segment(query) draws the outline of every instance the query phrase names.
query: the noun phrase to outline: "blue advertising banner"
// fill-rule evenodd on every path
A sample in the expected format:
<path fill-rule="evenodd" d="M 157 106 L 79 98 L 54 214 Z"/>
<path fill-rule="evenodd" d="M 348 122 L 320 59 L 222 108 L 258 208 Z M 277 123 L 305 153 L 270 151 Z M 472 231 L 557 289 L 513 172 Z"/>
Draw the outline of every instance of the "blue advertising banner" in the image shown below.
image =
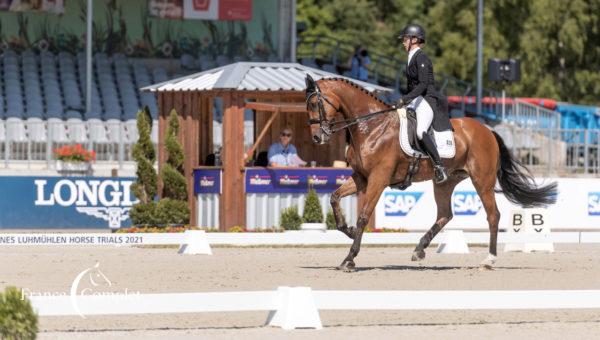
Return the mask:
<path fill-rule="evenodd" d="M 0 178 L 0 228 L 104 228 L 109 227 L 115 229 L 124 226 L 130 226 L 129 212 L 133 204 L 138 203 L 130 189 L 136 178 L 86 177 L 28 177 L 6 176 Z"/>
<path fill-rule="evenodd" d="M 194 185 L 194 195 L 201 194 L 214 193 L 221 194 L 221 169 L 196 169 L 193 171 Z"/>
<path fill-rule="evenodd" d="M 353 173 L 352 169 L 322 168 L 247 168 L 245 175 L 245 189 L 246 193 L 307 193 L 309 186 L 321 193 L 329 193 L 334 191 L 349 179 Z"/>

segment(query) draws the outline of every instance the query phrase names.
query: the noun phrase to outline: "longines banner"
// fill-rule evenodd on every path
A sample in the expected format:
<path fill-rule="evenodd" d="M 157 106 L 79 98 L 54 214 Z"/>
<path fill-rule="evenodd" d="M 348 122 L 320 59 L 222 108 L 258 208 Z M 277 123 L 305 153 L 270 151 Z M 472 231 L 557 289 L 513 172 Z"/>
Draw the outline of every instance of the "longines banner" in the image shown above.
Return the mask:
<path fill-rule="evenodd" d="M 558 181 L 558 195 L 556 204 L 545 209 L 544 217 L 549 228 L 571 229 L 600 228 L 600 178 L 576 179 L 561 178 L 559 179 L 546 179 L 541 182 L 547 183 L 554 180 Z M 436 220 L 436 207 L 433 190 L 433 186 L 431 182 L 415 183 L 405 191 L 393 190 L 388 188 L 383 192 L 376 208 L 376 227 L 381 228 L 402 228 L 410 230 L 422 230 L 429 229 Z M 451 200 L 451 205 L 454 218 L 445 228 L 484 229 L 488 228 L 485 209 L 471 181 L 467 179 L 462 182 L 455 188 Z M 501 216 L 499 227 L 504 229 L 509 226 L 511 212 L 522 208 L 511 203 L 502 194 L 496 193 L 496 200 Z"/>
<path fill-rule="evenodd" d="M 0 178 L 0 188 L 2 192 L 0 196 L 0 228 L 115 228 L 130 226 L 129 212 L 131 208 L 137 201 L 130 189 L 135 178 L 85 177 L 18 177 L 6 176 Z"/>

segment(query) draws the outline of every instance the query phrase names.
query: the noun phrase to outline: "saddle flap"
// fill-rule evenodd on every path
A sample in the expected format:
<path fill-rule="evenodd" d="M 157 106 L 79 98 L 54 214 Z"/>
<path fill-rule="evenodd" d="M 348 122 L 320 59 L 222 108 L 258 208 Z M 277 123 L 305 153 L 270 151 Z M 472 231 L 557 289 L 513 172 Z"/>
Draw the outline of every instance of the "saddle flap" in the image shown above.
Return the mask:
<path fill-rule="evenodd" d="M 401 108 L 397 110 L 400 123 L 399 139 L 402 150 L 408 155 L 414 157 L 429 157 L 421 147 L 416 131 L 417 123 L 416 112 L 411 109 Z M 453 132 L 452 130 L 441 131 L 437 131 L 430 126 L 427 133 L 432 137 L 441 158 L 453 158 L 455 154 L 455 146 Z"/>

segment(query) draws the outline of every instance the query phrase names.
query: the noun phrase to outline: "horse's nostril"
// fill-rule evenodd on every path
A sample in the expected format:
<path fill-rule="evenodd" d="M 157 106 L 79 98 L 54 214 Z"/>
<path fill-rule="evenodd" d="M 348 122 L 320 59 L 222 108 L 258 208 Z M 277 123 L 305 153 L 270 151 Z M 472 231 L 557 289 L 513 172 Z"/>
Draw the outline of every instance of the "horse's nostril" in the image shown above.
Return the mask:
<path fill-rule="evenodd" d="M 321 142 L 321 138 L 319 136 L 315 135 L 313 136 L 313 140 L 315 143 L 319 143 Z"/>

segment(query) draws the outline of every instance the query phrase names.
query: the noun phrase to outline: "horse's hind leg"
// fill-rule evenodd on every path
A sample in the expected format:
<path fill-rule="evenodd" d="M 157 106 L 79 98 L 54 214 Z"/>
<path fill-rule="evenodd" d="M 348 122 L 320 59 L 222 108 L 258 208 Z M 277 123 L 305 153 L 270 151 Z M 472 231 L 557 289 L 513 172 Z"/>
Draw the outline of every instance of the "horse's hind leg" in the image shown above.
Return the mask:
<path fill-rule="evenodd" d="M 480 196 L 483 206 L 486 211 L 490 234 L 489 253 L 487 257 L 481 262 L 480 266 L 487 269 L 491 269 L 495 262 L 497 257 L 497 246 L 498 226 L 500 218 L 500 213 L 497 208 L 493 187 L 480 191 L 478 188 L 478 195 Z"/>
<path fill-rule="evenodd" d="M 483 177 L 472 176 L 471 178 L 474 186 L 481 200 L 483 206 L 486 212 L 490 232 L 489 255 L 479 264 L 484 268 L 491 269 L 496 260 L 497 254 L 497 246 L 498 226 L 500 218 L 500 213 L 497 208 L 495 197 L 494 187 L 496 178 L 491 176 L 481 176 Z M 495 171 L 491 173 L 495 175 Z"/>
<path fill-rule="evenodd" d="M 336 226 L 338 230 L 342 232 L 352 239 L 354 239 L 354 230 L 348 228 L 346 222 L 343 217 L 339 202 L 341 198 L 353 194 L 357 192 L 357 186 L 355 181 L 353 178 L 349 178 L 346 182 L 335 191 L 331 196 L 330 201 L 336 222 Z"/>
<path fill-rule="evenodd" d="M 434 195 L 437 207 L 437 218 L 434 224 L 423 236 L 413 252 L 412 261 L 417 261 L 425 258 L 425 249 L 428 247 L 432 240 L 453 217 L 451 206 L 451 197 L 454 189 L 457 184 L 465 178 L 463 177 L 453 176 L 448 181 L 438 185 L 434 185 Z"/>

